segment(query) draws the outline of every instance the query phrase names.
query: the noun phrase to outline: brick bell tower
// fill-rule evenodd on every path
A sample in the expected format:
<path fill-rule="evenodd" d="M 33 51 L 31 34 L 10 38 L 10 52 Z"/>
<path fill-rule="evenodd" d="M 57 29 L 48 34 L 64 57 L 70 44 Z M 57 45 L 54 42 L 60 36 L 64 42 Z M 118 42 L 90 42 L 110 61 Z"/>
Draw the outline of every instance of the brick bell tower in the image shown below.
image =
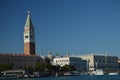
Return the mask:
<path fill-rule="evenodd" d="M 35 55 L 35 36 L 34 27 L 32 23 L 32 21 L 30 15 L 30 11 L 28 11 L 28 13 L 26 21 L 24 28 L 24 54 L 27 55 Z"/>

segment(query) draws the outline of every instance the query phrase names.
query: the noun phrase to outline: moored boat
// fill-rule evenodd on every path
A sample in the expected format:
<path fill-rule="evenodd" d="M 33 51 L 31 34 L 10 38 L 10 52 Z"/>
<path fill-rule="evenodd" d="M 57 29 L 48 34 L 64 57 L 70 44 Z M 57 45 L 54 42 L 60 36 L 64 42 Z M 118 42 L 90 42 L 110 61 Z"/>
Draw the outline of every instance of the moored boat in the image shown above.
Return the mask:
<path fill-rule="evenodd" d="M 107 75 L 118 75 L 118 73 L 116 72 L 112 72 L 114 73 L 110 73 Z"/>
<path fill-rule="evenodd" d="M 64 76 L 71 76 L 73 74 L 70 72 L 66 72 L 65 71 Z"/>
<path fill-rule="evenodd" d="M 93 74 L 91 75 L 104 75 L 104 73 L 102 69 L 97 69 L 91 73 Z"/>

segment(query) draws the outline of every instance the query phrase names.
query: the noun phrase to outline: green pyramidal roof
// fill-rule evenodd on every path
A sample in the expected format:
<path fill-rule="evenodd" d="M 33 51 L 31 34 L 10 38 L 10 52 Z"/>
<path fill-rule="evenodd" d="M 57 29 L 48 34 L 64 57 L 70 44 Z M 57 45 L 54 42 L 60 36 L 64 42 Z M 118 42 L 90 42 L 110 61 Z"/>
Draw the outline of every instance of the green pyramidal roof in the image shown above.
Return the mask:
<path fill-rule="evenodd" d="M 33 26 L 30 15 L 30 11 L 28 11 L 28 15 L 26 20 L 25 27 L 33 27 Z"/>

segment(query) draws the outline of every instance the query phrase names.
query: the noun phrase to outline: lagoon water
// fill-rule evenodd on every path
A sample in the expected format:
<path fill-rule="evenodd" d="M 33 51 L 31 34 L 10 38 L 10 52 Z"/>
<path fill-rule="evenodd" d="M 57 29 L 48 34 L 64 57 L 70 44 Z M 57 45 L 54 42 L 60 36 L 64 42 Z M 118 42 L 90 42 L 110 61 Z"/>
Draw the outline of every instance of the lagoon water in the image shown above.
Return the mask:
<path fill-rule="evenodd" d="M 18 79 L 14 79 L 17 80 L 120 80 L 120 75 L 103 75 L 97 76 L 93 75 L 95 76 L 85 75 L 81 75 L 83 76 L 69 76 L 55 77 L 48 77 L 34 78 L 30 78 Z"/>

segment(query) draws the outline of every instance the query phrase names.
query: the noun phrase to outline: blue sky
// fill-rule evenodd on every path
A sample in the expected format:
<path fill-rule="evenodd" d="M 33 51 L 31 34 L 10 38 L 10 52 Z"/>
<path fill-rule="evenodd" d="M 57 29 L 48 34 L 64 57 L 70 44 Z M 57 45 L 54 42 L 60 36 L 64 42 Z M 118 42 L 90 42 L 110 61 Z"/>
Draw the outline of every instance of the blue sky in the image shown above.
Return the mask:
<path fill-rule="evenodd" d="M 101 54 L 107 53 L 110 55 L 120 56 L 120 0 L 0 0 L 0 52 L 3 53 L 23 53 L 23 32 L 28 10 L 30 8 L 32 21 L 35 29 L 36 37 L 36 50 L 37 54 L 41 54 L 43 51 L 45 55 L 46 53 L 50 51 L 54 54 L 59 53 L 60 55 L 64 55 L 69 52 L 70 53 L 76 55 L 80 55 L 92 53 Z"/>

